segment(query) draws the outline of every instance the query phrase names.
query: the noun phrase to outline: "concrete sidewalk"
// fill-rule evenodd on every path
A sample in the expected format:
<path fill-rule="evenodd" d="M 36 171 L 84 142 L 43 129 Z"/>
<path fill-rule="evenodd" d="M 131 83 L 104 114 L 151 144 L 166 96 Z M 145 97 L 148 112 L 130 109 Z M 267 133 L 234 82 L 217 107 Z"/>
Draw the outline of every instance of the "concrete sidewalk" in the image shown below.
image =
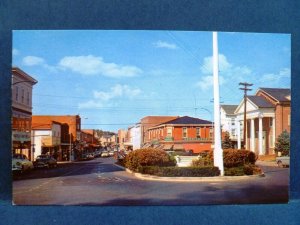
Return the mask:
<path fill-rule="evenodd" d="M 277 166 L 276 161 L 267 161 L 257 160 L 255 164 L 258 166 L 267 166 L 274 167 L 278 167 L 278 164 Z"/>

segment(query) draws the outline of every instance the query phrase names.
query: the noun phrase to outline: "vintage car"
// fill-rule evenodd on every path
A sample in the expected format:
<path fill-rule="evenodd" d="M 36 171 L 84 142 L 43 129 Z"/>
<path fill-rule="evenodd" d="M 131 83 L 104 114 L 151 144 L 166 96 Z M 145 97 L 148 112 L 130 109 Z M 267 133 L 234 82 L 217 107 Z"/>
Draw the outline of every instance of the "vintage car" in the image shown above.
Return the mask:
<path fill-rule="evenodd" d="M 280 167 L 289 167 L 290 163 L 290 156 L 279 156 L 281 157 L 276 157 L 276 164 Z"/>
<path fill-rule="evenodd" d="M 52 156 L 48 155 L 39 155 L 38 157 L 37 155 L 35 162 L 34 160 L 34 164 L 33 162 L 35 168 L 46 168 L 57 167 L 57 160 L 55 160 Z"/>
<path fill-rule="evenodd" d="M 15 172 L 22 172 L 20 173 L 30 170 L 32 170 L 34 167 L 32 162 L 28 160 L 28 158 L 23 154 L 14 154 L 12 157 L 12 171 Z"/>

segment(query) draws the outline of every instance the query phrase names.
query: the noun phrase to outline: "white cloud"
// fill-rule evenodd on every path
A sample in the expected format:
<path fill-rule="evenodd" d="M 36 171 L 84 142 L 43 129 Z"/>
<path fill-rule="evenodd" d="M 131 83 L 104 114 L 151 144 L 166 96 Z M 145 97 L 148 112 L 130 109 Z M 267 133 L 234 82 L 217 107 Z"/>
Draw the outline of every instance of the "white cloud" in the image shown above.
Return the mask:
<path fill-rule="evenodd" d="M 200 69 L 203 74 L 212 74 L 213 70 L 213 61 L 212 56 L 208 57 L 205 57 L 203 61 L 203 63 Z M 226 56 L 222 55 L 224 54 L 219 54 L 219 71 L 221 72 L 229 70 L 232 66 L 227 60 Z"/>
<path fill-rule="evenodd" d="M 196 82 L 196 86 L 201 87 L 199 88 L 203 91 L 206 91 L 212 88 L 213 86 L 213 76 L 211 75 L 206 76 L 202 77 L 200 81 L 197 84 Z M 222 76 L 219 76 L 219 85 L 223 85 L 226 81 L 225 80 Z"/>
<path fill-rule="evenodd" d="M 226 83 L 227 80 L 235 79 L 237 81 L 241 81 L 245 79 L 245 76 L 248 77 L 250 76 L 252 72 L 251 69 L 246 66 L 236 66 L 231 63 L 228 61 L 226 56 L 222 54 L 219 54 L 219 84 L 220 86 Z M 213 87 L 213 60 L 212 56 L 208 57 L 205 57 L 201 66 L 200 69 L 203 75 L 203 76 L 200 80 L 196 85 L 203 91 L 205 91 Z"/>
<path fill-rule="evenodd" d="M 87 108 L 99 108 L 103 107 L 103 104 L 101 102 L 97 102 L 94 100 L 90 100 L 88 101 L 83 103 L 79 103 L 78 106 L 80 109 Z"/>
<path fill-rule="evenodd" d="M 45 62 L 43 58 L 35 56 L 27 56 L 23 58 L 22 63 L 23 65 L 28 66 L 32 66 L 41 65 L 45 64 Z"/>
<path fill-rule="evenodd" d="M 106 91 L 94 91 L 93 94 L 93 99 L 87 102 L 79 104 L 79 108 L 85 108 L 102 107 L 108 102 L 113 99 L 118 98 L 127 98 L 131 99 L 137 96 L 142 92 L 139 88 L 132 88 L 127 85 L 122 85 L 118 84 L 110 88 L 110 91 L 104 92 Z"/>
<path fill-rule="evenodd" d="M 120 77 L 133 77 L 139 75 L 143 71 L 137 67 L 133 66 L 128 66 L 118 65 L 114 63 L 105 63 L 102 57 L 97 57 L 92 55 L 88 55 L 86 56 L 69 56 L 65 57 L 60 60 L 59 65 L 62 69 L 68 69 L 74 72 L 79 73 L 83 75 L 102 75 L 115 78 Z"/>
<path fill-rule="evenodd" d="M 20 54 L 20 51 L 19 50 L 14 48 L 12 52 L 13 56 L 16 56 Z"/>
<path fill-rule="evenodd" d="M 169 42 L 165 42 L 158 40 L 160 41 L 158 41 L 152 44 L 157 48 L 163 48 L 172 49 L 176 49 L 178 48 L 175 44 L 167 43 Z"/>
<path fill-rule="evenodd" d="M 281 70 L 276 74 L 274 73 L 270 73 L 262 75 L 261 80 L 260 78 L 260 82 L 279 82 L 280 79 L 286 78 L 290 79 L 291 73 L 290 69 L 289 68 L 285 68 Z"/>

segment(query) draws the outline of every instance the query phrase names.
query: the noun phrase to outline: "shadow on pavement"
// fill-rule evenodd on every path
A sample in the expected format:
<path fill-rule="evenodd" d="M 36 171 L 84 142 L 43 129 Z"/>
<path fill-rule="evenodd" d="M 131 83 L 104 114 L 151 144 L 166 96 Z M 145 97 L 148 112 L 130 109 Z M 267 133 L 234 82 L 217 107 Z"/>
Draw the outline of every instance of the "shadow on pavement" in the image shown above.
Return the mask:
<path fill-rule="evenodd" d="M 106 164 L 102 162 L 98 161 L 82 161 L 78 162 L 63 163 L 59 164 L 57 168 L 48 168 L 50 169 L 45 168 L 35 169 L 22 174 L 13 174 L 13 180 L 15 181 L 19 180 L 34 179 L 46 178 L 61 177 L 70 176 L 83 175 L 101 172 L 102 173 L 110 172 L 123 171 L 122 169 L 112 164 Z"/>

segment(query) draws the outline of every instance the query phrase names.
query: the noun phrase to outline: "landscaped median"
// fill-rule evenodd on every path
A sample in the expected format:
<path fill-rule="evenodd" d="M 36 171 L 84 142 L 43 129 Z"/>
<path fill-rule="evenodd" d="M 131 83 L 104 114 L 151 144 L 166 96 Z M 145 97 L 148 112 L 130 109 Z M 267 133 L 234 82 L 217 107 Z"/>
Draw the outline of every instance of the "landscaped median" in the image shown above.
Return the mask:
<path fill-rule="evenodd" d="M 137 177 L 144 179 L 153 180 L 186 181 L 207 181 L 247 179 L 254 177 L 263 177 L 264 175 L 260 168 L 255 165 L 256 158 L 254 153 L 244 150 L 234 150 L 232 149 L 224 151 L 224 156 L 225 176 L 220 176 L 220 172 L 218 168 L 213 166 L 213 161 L 212 154 L 209 154 L 205 157 L 199 157 L 196 161 L 195 159 L 190 167 L 180 167 L 176 166 L 176 160 L 164 151 L 155 149 L 140 149 L 132 152 L 123 159 L 118 161 L 118 164 Z"/>

